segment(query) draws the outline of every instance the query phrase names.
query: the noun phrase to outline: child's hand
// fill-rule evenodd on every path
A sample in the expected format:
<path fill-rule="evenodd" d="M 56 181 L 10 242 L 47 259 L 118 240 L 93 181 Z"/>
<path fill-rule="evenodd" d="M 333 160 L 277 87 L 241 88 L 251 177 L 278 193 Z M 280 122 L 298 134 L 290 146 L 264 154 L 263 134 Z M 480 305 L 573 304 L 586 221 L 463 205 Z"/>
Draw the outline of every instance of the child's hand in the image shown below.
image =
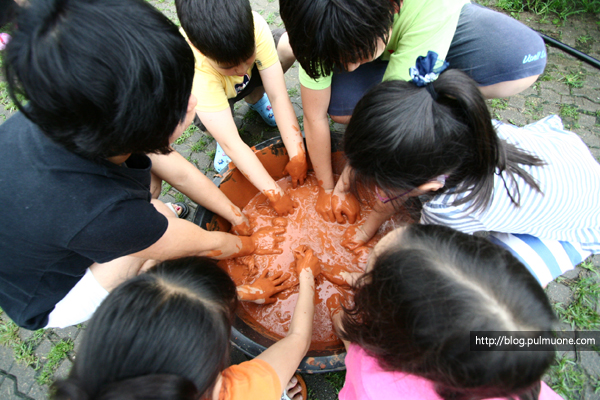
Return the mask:
<path fill-rule="evenodd" d="M 298 203 L 293 201 L 291 197 L 280 189 L 282 193 L 278 193 L 273 190 L 265 192 L 265 194 L 269 200 L 273 208 L 279 216 L 285 216 L 294 212 L 294 208 L 298 206 Z"/>
<path fill-rule="evenodd" d="M 292 179 L 292 187 L 296 188 L 299 181 L 301 186 L 306 178 L 307 174 L 308 166 L 304 152 L 302 152 L 290 159 L 283 172 L 289 174 Z"/>
<path fill-rule="evenodd" d="M 278 247 L 279 243 L 285 241 L 285 238 L 281 236 L 285 232 L 285 228 L 281 227 L 262 227 L 250 236 L 254 246 L 254 250 L 253 254 L 258 255 L 280 254 L 284 251 Z"/>
<path fill-rule="evenodd" d="M 334 190 L 331 200 L 331 204 L 332 210 L 338 223 L 342 224 L 345 223 L 344 215 L 346 216 L 350 224 L 355 224 L 356 219 L 360 217 L 360 205 L 358 201 L 354 195 L 350 193 L 339 193 Z"/>
<path fill-rule="evenodd" d="M 241 214 L 241 216 L 236 219 L 235 223 L 232 223 L 233 226 L 230 233 L 240 236 L 250 236 L 252 233 L 252 228 L 250 223 L 248 219 L 245 215 Z"/>
<path fill-rule="evenodd" d="M 316 204 L 315 208 L 317 212 L 325 221 L 332 222 L 336 221 L 332 208 L 332 190 L 326 190 L 319 186 L 319 190 Z"/>
<path fill-rule="evenodd" d="M 370 237 L 366 234 L 362 227 L 363 226 L 350 226 L 346 231 L 343 236 L 342 246 L 349 250 L 349 251 L 353 251 L 360 247 L 365 245 L 369 241 Z"/>
<path fill-rule="evenodd" d="M 367 246 L 361 246 L 352 251 L 355 254 L 354 261 L 358 266 L 361 270 L 365 271 L 366 269 L 368 259 L 371 252 L 372 248 L 371 248 Z"/>
<path fill-rule="evenodd" d="M 303 270 L 308 270 L 312 273 L 313 277 L 317 277 L 321 272 L 321 268 L 320 263 L 318 259 L 314 253 L 312 249 L 308 248 L 308 246 L 299 246 L 293 251 L 296 262 L 296 270 L 299 276 Z"/>
<path fill-rule="evenodd" d="M 335 293 L 329 297 L 326 302 L 326 305 L 330 313 L 330 316 L 333 317 L 334 315 L 343 311 L 342 307 L 343 303 L 343 299 L 342 295 L 338 293 Z"/>
<path fill-rule="evenodd" d="M 269 271 L 265 270 L 252 284 L 239 286 L 237 289 L 239 299 L 243 301 L 249 301 L 258 304 L 271 304 L 277 300 L 271 296 L 295 286 L 290 280 L 289 282 L 290 274 L 283 274 L 283 272 L 276 272 L 270 276 L 268 276 Z"/>
<path fill-rule="evenodd" d="M 255 259 L 254 255 L 247 255 L 249 256 L 245 256 L 237 258 L 237 261 L 241 264 L 247 267 L 248 271 L 248 275 L 252 276 L 256 274 L 258 268 L 256 267 L 255 263 Z"/>

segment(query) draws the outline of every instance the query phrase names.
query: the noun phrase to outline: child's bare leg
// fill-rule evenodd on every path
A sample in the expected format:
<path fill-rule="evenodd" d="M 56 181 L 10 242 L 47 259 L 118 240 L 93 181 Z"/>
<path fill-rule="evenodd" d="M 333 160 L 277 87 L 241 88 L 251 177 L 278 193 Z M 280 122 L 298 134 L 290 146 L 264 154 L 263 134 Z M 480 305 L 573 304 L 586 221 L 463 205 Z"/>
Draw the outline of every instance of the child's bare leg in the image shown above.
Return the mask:
<path fill-rule="evenodd" d="M 535 83 L 539 75 L 532 76 L 516 80 L 503 82 L 487 86 L 480 87 L 480 90 L 486 99 L 510 97 L 523 91 Z"/>
<path fill-rule="evenodd" d="M 333 121 L 337 123 L 348 125 L 351 117 L 351 115 L 343 116 L 334 116 L 332 115 L 330 116 Z"/>
<path fill-rule="evenodd" d="M 277 50 L 278 55 L 284 74 L 289 69 L 296 60 L 291 47 L 289 43 L 289 37 L 286 31 L 281 37 L 278 43 Z"/>
<path fill-rule="evenodd" d="M 158 199 L 161 193 L 162 187 L 162 179 L 160 178 L 152 172 L 151 173 L 151 179 L 150 190 L 152 198 L 153 199 Z"/>
<path fill-rule="evenodd" d="M 132 256 L 124 256 L 106 263 L 95 263 L 89 268 L 94 277 L 103 288 L 110 292 L 123 282 L 144 272 L 148 269 L 157 264 L 157 260 L 148 260 Z"/>
<path fill-rule="evenodd" d="M 263 87 L 261 86 L 255 89 L 248 95 L 243 99 L 247 102 L 247 103 L 252 105 L 257 103 L 260 99 L 261 100 L 265 92 Z"/>

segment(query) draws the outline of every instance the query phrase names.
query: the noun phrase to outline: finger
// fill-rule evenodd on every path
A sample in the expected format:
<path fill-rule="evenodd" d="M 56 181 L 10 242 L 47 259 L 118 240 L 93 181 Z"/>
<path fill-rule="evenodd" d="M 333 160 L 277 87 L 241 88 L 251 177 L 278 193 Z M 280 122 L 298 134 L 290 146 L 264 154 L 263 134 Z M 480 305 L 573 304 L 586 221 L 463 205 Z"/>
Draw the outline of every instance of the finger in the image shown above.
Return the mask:
<path fill-rule="evenodd" d="M 269 270 L 267 269 L 265 269 L 261 275 L 260 278 L 266 278 L 268 274 Z"/>
<path fill-rule="evenodd" d="M 292 188 L 296 189 L 294 188 L 296 188 L 298 183 L 298 179 L 293 177 L 292 178 Z"/>
<path fill-rule="evenodd" d="M 284 276 L 282 271 L 281 273 L 273 282 L 276 286 L 280 285 L 284 282 L 289 279 L 290 275 L 289 273 L 286 273 Z"/>
<path fill-rule="evenodd" d="M 282 276 L 283 272 L 281 271 L 276 271 L 275 273 L 270 276 L 270 278 L 273 282 L 274 283 Z"/>
<path fill-rule="evenodd" d="M 281 236 L 276 236 L 273 238 L 274 242 L 281 243 L 279 242 L 283 242 L 285 241 L 285 237 Z"/>
<path fill-rule="evenodd" d="M 300 179 L 300 185 L 303 185 L 305 181 L 307 175 L 305 174 L 307 173 L 303 174 L 301 178 Z"/>
<path fill-rule="evenodd" d="M 285 228 L 281 227 L 275 227 L 272 231 L 273 234 L 278 235 L 284 234 L 286 232 Z"/>
<path fill-rule="evenodd" d="M 294 199 L 293 202 L 293 208 L 298 208 L 300 205 L 299 201 Z"/>
<path fill-rule="evenodd" d="M 334 223 L 332 222 L 336 222 L 336 219 L 334 214 L 332 210 L 330 209 L 328 210 L 327 211 L 328 221 Z"/>
<path fill-rule="evenodd" d="M 356 221 L 358 215 L 356 213 L 352 213 L 352 212 L 350 213 L 346 213 L 346 217 L 348 218 L 348 222 L 351 224 L 354 224 Z"/>
<path fill-rule="evenodd" d="M 336 209 L 334 212 L 334 213 L 337 223 L 342 224 L 345 222 L 344 216 L 343 215 L 341 211 L 342 210 Z"/>
<path fill-rule="evenodd" d="M 267 298 L 266 300 L 265 298 L 264 304 L 271 304 L 276 302 L 276 299 L 274 298 Z"/>

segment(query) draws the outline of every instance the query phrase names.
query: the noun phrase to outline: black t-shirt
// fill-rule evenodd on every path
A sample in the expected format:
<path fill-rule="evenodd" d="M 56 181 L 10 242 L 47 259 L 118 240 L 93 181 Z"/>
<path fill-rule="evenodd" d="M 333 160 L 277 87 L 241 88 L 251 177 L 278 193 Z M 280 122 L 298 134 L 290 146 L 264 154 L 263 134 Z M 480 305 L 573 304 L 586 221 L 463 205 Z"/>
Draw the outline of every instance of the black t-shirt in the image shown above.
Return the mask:
<path fill-rule="evenodd" d="M 38 127 L 18 112 L 0 126 L 0 306 L 18 325 L 30 329 L 39 329 L 47 324 L 49 314 L 57 303 L 72 289 L 93 262 L 103 263 L 144 249 L 155 243 L 166 231 L 168 220 L 150 204 L 151 196 L 149 191 L 151 162 L 146 155 L 132 155 L 122 167 L 106 161 L 93 162 L 70 152 L 44 135 Z"/>

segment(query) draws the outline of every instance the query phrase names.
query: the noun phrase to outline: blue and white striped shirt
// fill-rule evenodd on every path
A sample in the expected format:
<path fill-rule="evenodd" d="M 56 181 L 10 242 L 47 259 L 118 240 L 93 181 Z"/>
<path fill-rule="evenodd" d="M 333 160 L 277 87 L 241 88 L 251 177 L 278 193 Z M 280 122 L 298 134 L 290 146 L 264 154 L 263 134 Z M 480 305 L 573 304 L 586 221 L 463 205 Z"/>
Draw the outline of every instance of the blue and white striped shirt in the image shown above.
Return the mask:
<path fill-rule="evenodd" d="M 453 202 L 466 195 L 447 193 L 438 195 L 424 205 L 421 222 L 428 224 L 439 224 L 449 226 L 463 232 L 489 231 L 531 235 L 540 238 L 580 243 L 582 249 L 596 253 L 600 253 L 600 166 L 590 153 L 588 148 L 576 134 L 564 130 L 560 118 L 554 115 L 521 128 L 494 121 L 499 137 L 537 156 L 547 164 L 540 167 L 530 166 L 524 167 L 540 185 L 541 193 L 532 188 L 521 178 L 517 176 L 516 180 L 520 193 L 520 207 L 516 207 L 508 196 L 502 179 L 495 175 L 492 201 L 484 211 L 473 211 L 469 203 L 453 206 Z M 510 188 L 510 179 L 505 179 Z"/>

